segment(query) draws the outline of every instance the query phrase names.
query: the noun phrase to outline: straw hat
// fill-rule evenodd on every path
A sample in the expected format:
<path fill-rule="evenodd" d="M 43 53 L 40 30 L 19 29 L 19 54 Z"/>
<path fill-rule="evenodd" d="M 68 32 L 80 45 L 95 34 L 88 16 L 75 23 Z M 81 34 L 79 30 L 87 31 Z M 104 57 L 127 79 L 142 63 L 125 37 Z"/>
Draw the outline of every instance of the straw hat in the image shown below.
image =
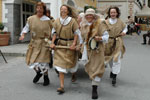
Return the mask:
<path fill-rule="evenodd" d="M 96 14 L 94 9 L 90 8 L 86 10 L 85 15 L 85 16 L 90 15 L 91 15 L 95 16 Z"/>

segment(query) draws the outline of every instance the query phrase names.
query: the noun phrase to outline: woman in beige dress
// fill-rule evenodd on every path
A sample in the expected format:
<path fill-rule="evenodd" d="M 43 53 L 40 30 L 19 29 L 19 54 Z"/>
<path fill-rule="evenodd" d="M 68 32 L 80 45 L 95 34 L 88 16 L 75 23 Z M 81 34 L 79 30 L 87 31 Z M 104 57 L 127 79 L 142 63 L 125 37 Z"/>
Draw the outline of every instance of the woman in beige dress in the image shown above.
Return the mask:
<path fill-rule="evenodd" d="M 64 74 L 70 72 L 72 73 L 72 82 L 75 78 L 75 72 L 77 71 L 78 67 L 79 66 L 75 66 L 78 58 L 77 57 L 76 47 L 77 45 L 78 36 L 80 33 L 79 27 L 77 22 L 76 20 L 77 16 L 73 9 L 67 5 L 62 5 L 60 9 L 60 15 L 61 17 L 55 20 L 54 25 L 53 23 L 54 29 L 52 30 L 53 36 L 52 42 L 50 46 L 50 47 L 54 49 L 54 66 L 59 72 L 60 86 L 61 87 L 57 89 L 57 91 L 60 95 L 61 94 L 65 92 L 64 89 Z M 66 48 L 57 49 L 57 48 L 54 43 L 56 39 L 56 36 L 58 40 L 57 42 L 57 46 L 63 46 L 68 47 L 68 49 Z"/>
<path fill-rule="evenodd" d="M 46 48 L 46 44 L 48 47 L 48 43 L 46 41 L 50 39 L 52 27 L 51 19 L 46 16 L 46 5 L 42 2 L 38 2 L 36 6 L 36 14 L 28 18 L 26 26 L 23 29 L 20 36 L 19 40 L 23 40 L 25 38 L 25 34 L 29 32 L 30 30 L 31 38 L 30 43 L 29 43 L 27 52 L 26 57 L 26 62 L 30 67 L 31 68 L 35 70 L 36 74 L 36 75 L 33 80 L 33 83 L 37 83 L 42 75 L 43 77 L 44 75 L 44 81 L 43 85 L 45 86 L 49 85 L 48 70 L 49 65 L 48 64 L 50 61 L 50 53 L 49 48 Z"/>
<path fill-rule="evenodd" d="M 90 8 L 86 10 L 84 19 L 83 20 L 81 24 L 81 31 L 83 38 L 84 42 L 84 46 L 83 50 L 82 59 L 80 60 L 87 60 L 86 64 L 85 65 L 85 70 L 89 76 L 89 77 L 92 81 L 92 99 L 97 99 L 98 97 L 97 88 L 100 82 L 105 70 L 104 63 L 104 43 L 106 43 L 108 39 L 109 36 L 107 30 L 105 26 L 106 26 L 103 22 L 95 12 L 95 10 L 91 8 Z M 88 44 L 90 40 L 91 37 L 93 37 L 98 44 L 98 45 L 97 49 L 92 50 Z"/>
<path fill-rule="evenodd" d="M 105 60 L 106 64 L 109 64 L 111 68 L 110 78 L 112 78 L 112 85 L 115 86 L 116 82 L 116 78 L 119 73 L 120 73 L 121 65 L 121 58 L 122 58 L 125 51 L 125 49 L 122 38 L 125 34 L 126 35 L 127 30 L 127 26 L 123 23 L 119 17 L 120 17 L 120 11 L 118 7 L 110 7 L 108 13 L 108 19 L 105 21 L 109 30 L 109 37 L 110 35 L 108 42 L 105 46 Z"/>

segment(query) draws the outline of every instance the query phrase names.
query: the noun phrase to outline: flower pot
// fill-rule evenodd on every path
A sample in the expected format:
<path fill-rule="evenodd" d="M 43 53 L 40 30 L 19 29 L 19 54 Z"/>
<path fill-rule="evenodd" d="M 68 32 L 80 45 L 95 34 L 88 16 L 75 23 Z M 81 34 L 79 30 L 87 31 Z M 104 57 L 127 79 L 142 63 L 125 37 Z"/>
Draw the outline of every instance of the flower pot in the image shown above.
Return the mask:
<path fill-rule="evenodd" d="M 0 46 L 7 46 L 9 43 L 10 36 L 10 32 L 5 33 L 7 32 L 4 33 L 6 34 L 1 34 L 0 32 Z"/>

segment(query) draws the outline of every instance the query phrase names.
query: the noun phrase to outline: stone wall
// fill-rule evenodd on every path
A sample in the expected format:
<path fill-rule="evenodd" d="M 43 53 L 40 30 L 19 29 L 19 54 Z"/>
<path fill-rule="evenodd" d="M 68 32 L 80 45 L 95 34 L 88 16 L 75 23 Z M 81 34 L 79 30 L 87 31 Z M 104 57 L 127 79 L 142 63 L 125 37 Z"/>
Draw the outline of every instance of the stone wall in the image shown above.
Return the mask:
<path fill-rule="evenodd" d="M 0 22 L 2 22 L 2 0 L 0 0 Z"/>
<path fill-rule="evenodd" d="M 21 10 L 20 12 L 21 7 L 20 4 L 8 3 L 5 4 L 7 11 L 8 9 L 8 13 L 6 15 L 7 20 L 8 18 L 8 22 L 4 24 L 7 26 L 9 32 L 11 32 L 10 44 L 13 44 L 18 43 L 18 40 L 21 29 L 21 21 L 20 23 L 21 19 L 21 16 L 20 18 L 21 14 Z"/>

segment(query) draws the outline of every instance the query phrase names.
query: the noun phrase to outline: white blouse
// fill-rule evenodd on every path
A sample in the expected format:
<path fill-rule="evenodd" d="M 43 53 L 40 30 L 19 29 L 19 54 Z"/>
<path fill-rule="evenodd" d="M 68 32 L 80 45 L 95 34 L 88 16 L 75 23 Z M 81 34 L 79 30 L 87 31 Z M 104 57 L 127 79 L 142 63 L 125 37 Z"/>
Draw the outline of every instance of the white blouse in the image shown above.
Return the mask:
<path fill-rule="evenodd" d="M 115 19 L 109 18 L 109 23 L 111 24 L 115 24 L 117 22 L 117 18 Z M 123 30 L 122 32 L 126 33 L 128 31 L 127 28 L 127 24 L 126 26 Z"/>

